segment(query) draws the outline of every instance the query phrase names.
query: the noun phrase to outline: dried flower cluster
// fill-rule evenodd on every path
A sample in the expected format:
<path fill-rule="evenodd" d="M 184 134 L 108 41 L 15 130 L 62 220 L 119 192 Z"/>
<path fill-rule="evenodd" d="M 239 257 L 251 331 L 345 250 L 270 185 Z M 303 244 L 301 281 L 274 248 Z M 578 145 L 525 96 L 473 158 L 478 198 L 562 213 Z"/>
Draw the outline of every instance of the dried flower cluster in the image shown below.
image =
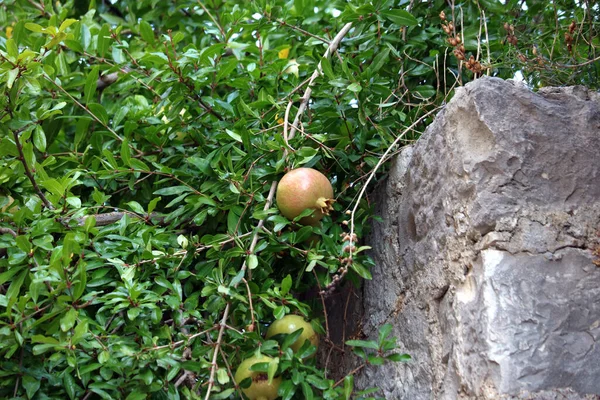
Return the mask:
<path fill-rule="evenodd" d="M 565 42 L 567 46 L 568 52 L 571 53 L 572 51 L 572 45 L 574 41 L 573 35 L 577 26 L 575 21 L 572 21 L 570 25 L 569 24 L 569 28 L 568 32 L 565 32 Z"/>
<path fill-rule="evenodd" d="M 518 40 L 515 34 L 515 32 L 514 25 L 510 24 L 509 24 L 505 22 L 503 26 L 507 33 L 506 40 L 508 43 L 516 47 L 518 43 Z"/>
<path fill-rule="evenodd" d="M 465 47 L 464 46 L 461 37 L 455 33 L 455 24 L 451 21 L 447 21 L 443 10 L 439 15 L 442 22 L 442 30 L 448 35 L 447 42 L 454 48 L 453 53 L 458 60 L 465 61 L 465 67 L 475 74 L 481 74 L 484 69 L 485 69 L 477 59 L 471 54 L 467 60 Z"/>

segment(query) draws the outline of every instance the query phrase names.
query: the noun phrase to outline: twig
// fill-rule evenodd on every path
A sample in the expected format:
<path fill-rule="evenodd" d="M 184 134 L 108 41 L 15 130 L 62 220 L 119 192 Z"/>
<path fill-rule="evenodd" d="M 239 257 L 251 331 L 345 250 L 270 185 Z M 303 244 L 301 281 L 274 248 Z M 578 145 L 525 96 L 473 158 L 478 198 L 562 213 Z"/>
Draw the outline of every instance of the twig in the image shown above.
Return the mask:
<path fill-rule="evenodd" d="M 251 322 L 252 330 L 254 330 L 257 326 L 255 322 L 254 312 L 252 298 L 252 294 L 247 281 L 246 279 L 242 279 L 246 287 L 248 294 L 249 305 L 251 314 Z M 260 334 L 260 330 L 258 333 Z"/>
<path fill-rule="evenodd" d="M 244 398 L 243 397 L 242 393 L 239 386 L 235 380 L 234 374 L 233 374 L 228 361 L 227 360 L 226 356 L 222 350 L 222 348 L 221 347 L 220 352 L 227 369 L 233 383 L 238 393 L 240 399 Z"/>
<path fill-rule="evenodd" d="M 44 78 L 55 86 L 61 91 L 69 97 L 77 106 L 81 108 L 87 113 L 95 120 L 99 123 L 112 134 L 115 138 L 121 142 L 123 141 L 123 138 L 116 133 L 115 131 L 102 121 L 92 112 L 85 106 L 67 92 L 63 87 L 59 85 L 46 75 L 44 75 Z M 141 152 L 139 150 L 135 149 L 137 152 Z"/>
<path fill-rule="evenodd" d="M 367 365 L 368 364 L 364 363 L 363 364 L 353 370 L 346 375 L 347 376 L 354 375 Z M 344 381 L 345 377 L 335 383 L 333 387 L 335 388 L 336 387 L 340 385 Z"/>
<path fill-rule="evenodd" d="M 588 65 L 600 60 L 600 56 L 593 59 L 587 61 L 580 64 L 573 65 L 559 64 L 553 64 L 553 65 L 564 68 L 577 68 Z"/>
<path fill-rule="evenodd" d="M 20 142 L 19 137 L 19 133 L 16 131 L 12 131 L 17 149 L 19 154 L 19 158 L 24 166 L 25 172 L 26 175 L 32 184 L 33 187 L 42 201 L 45 207 L 51 210 L 55 209 L 53 205 L 49 202 L 39 187 L 27 163 L 24 155 L 23 148 Z"/>
<path fill-rule="evenodd" d="M 185 369 L 183 373 L 180 377 L 174 384 L 175 388 L 178 388 L 188 377 L 189 376 L 194 374 L 190 371 L 186 370 Z"/>
<path fill-rule="evenodd" d="M 484 26 L 486 38 L 487 58 L 487 66 L 491 66 L 490 45 L 488 31 L 486 18 L 485 13 L 485 12 L 482 8 L 482 15 L 484 23 Z M 491 68 L 487 68 L 487 75 L 490 76 L 491 74 Z"/>
<path fill-rule="evenodd" d="M 40 11 L 44 16 L 49 15 L 47 16 L 51 15 L 45 10 L 44 4 L 41 4 L 36 2 L 32 0 L 28 0 L 28 4 L 29 3 L 34 7 Z"/>
<path fill-rule="evenodd" d="M 282 26 L 286 26 L 301 33 L 305 35 L 316 39 L 328 45 L 330 45 L 331 42 L 328 40 L 319 36 L 313 34 L 299 27 L 292 25 L 288 24 L 286 21 L 282 20 L 277 20 Z"/>
<path fill-rule="evenodd" d="M 82 226 L 85 224 L 86 220 L 92 217 L 96 217 L 96 226 L 106 226 L 119 221 L 126 215 L 129 215 L 139 219 L 148 220 L 155 218 L 162 222 L 165 218 L 155 213 L 148 215 L 140 215 L 136 213 L 128 211 L 124 212 L 114 212 L 98 214 L 87 215 L 76 219 L 78 226 Z"/>
<path fill-rule="evenodd" d="M 284 140 L 286 144 L 287 147 L 290 148 L 288 136 L 289 115 L 293 103 L 290 99 L 286 108 L 284 116 L 284 126 L 283 124 L 284 132 Z"/>
<path fill-rule="evenodd" d="M 312 93 L 312 85 L 316 79 L 322 72 L 321 62 L 319 62 L 317 67 L 310 78 L 303 96 L 297 113 L 289 133 L 289 137 L 290 141 L 294 137 L 299 125 L 300 119 L 306 108 Z M 347 23 L 338 33 L 331 42 L 324 54 L 323 58 L 328 58 L 332 53 L 336 51 L 343 38 L 348 32 L 352 26 L 352 23 Z"/>
<path fill-rule="evenodd" d="M 218 325 L 216 325 L 212 327 L 200 332 L 191 335 L 186 338 L 186 339 L 171 343 L 172 344 L 157 346 L 153 347 L 144 349 L 143 351 L 154 351 L 169 348 L 173 349 L 180 346 L 185 343 L 189 343 L 192 340 L 197 337 L 205 334 L 216 329 Z"/>
<path fill-rule="evenodd" d="M 9 228 L 4 228 L 0 227 L 0 234 L 9 234 L 16 238 L 18 236 L 17 233 L 13 230 Z"/>
<path fill-rule="evenodd" d="M 228 302 L 224 310 L 222 319 L 221 319 L 219 332 L 213 353 L 210 372 L 205 400 L 209 400 L 214 383 L 214 378 L 217 368 L 217 359 L 221 346 L 223 334 L 226 327 L 226 323 L 232 303 Z M 298 129 L 300 119 L 305 110 L 312 91 L 311 85 L 321 72 L 321 61 L 316 68 L 309 81 L 305 92 L 291 128 L 288 139 L 292 139 Z M 343 38 L 351 28 L 352 23 L 347 23 L 334 38 L 328 47 L 323 57 L 326 58 L 336 51 Z M 266 219 L 261 219 L 258 223 L 250 246 L 246 254 L 253 254 L 259 238 L 259 233 L 264 225 Z M 273 201 L 277 186 L 277 181 L 273 181 L 270 188 L 264 207 L 265 211 L 269 209 Z M 242 273 L 246 272 L 247 266 L 246 260 L 244 261 L 241 268 Z M 287 148 L 284 152 L 284 156 L 287 154 Z"/>
<path fill-rule="evenodd" d="M 330 338 L 328 319 L 323 291 L 319 281 L 315 270 L 313 268 L 313 273 L 316 280 L 319 291 L 319 295 L 322 303 L 324 314 L 325 321 L 326 339 L 329 340 Z"/>
<path fill-rule="evenodd" d="M 221 33 L 223 37 L 223 41 L 226 42 L 227 40 L 226 34 L 224 30 L 217 20 L 216 20 L 205 6 L 200 0 L 197 0 L 202 9 L 204 10 L 213 22 L 217 27 Z"/>

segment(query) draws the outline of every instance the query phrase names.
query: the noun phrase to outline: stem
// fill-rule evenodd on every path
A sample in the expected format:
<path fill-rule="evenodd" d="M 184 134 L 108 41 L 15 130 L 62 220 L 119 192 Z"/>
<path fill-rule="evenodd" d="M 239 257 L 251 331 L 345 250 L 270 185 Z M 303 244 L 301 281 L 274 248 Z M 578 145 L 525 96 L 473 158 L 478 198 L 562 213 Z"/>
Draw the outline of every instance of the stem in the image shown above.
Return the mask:
<path fill-rule="evenodd" d="M 6 228 L 0 227 L 0 234 L 9 234 L 16 238 L 18 236 L 16 232 L 13 230 L 9 228 Z"/>
<path fill-rule="evenodd" d="M 34 189 L 42 201 L 45 207 L 51 210 L 55 209 L 53 205 L 49 202 L 37 184 L 33 175 L 25 159 L 22 146 L 19 139 L 19 133 L 16 131 L 12 131 L 17 149 L 19 153 L 19 157 L 24 167 L 26 175 L 32 184 Z"/>
<path fill-rule="evenodd" d="M 69 97 L 77 106 L 81 108 L 106 129 L 121 143 L 124 139 L 115 132 L 115 131 L 102 121 L 86 106 L 85 106 L 67 92 L 63 87 L 59 85 L 47 76 L 45 74 L 44 76 L 45 79 L 50 82 L 54 85 L 61 91 Z M 138 154 L 144 154 L 140 150 L 130 145 L 128 146 Z"/>

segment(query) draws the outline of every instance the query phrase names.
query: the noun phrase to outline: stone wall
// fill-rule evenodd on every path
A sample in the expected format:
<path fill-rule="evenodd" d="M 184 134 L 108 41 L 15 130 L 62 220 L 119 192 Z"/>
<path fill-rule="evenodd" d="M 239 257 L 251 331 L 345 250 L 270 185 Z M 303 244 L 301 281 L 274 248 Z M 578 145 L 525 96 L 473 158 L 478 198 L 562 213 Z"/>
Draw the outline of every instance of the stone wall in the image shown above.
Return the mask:
<path fill-rule="evenodd" d="M 367 336 L 375 337 L 377 329 L 386 322 L 392 323 L 403 350 L 412 355 L 412 363 L 366 368 L 356 378 L 357 386 L 380 386 L 386 399 L 577 399 L 600 398 L 600 301 L 600 267 L 595 265 L 591 249 L 597 245 L 600 226 L 600 94 L 578 87 L 541 89 L 537 94 L 516 83 L 484 77 L 461 88 L 414 146 L 405 149 L 392 165 L 389 177 L 374 193 L 377 211 L 384 221 L 376 224 L 370 242 L 376 264 L 371 281 L 365 283 L 357 309 L 365 308 L 361 321 L 356 322 Z"/>

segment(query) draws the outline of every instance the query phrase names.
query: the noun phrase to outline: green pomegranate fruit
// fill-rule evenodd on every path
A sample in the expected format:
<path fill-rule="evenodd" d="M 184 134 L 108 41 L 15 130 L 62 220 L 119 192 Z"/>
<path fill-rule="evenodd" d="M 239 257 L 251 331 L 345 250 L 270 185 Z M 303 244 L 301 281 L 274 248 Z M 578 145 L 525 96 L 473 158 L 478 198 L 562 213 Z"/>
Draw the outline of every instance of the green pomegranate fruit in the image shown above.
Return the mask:
<path fill-rule="evenodd" d="M 310 168 L 298 168 L 288 172 L 280 181 L 277 188 L 276 197 L 277 206 L 283 215 L 287 218 L 291 220 L 295 218 L 307 209 L 311 209 L 315 210 L 312 215 L 302 218 L 299 222 L 304 225 L 316 225 L 326 215 L 333 209 L 332 204 L 334 202 L 333 195 L 333 189 L 327 177 L 317 170 Z"/>
<path fill-rule="evenodd" d="M 268 339 L 279 334 L 290 334 L 302 328 L 303 328 L 303 331 L 296 341 L 289 347 L 296 353 L 308 339 L 314 346 L 318 347 L 319 342 L 319 338 L 309 322 L 305 321 L 301 316 L 295 315 L 286 315 L 282 319 L 274 321 L 267 330 L 266 338 Z"/>
<path fill-rule="evenodd" d="M 235 380 L 238 384 L 248 377 L 250 377 L 252 381 L 250 387 L 240 390 L 247 396 L 249 400 L 273 400 L 278 398 L 278 390 L 281 383 L 281 377 L 275 377 L 269 384 L 268 380 L 268 376 L 266 372 L 252 371 L 249 369 L 255 364 L 260 363 L 271 362 L 273 358 L 263 355 L 259 357 L 251 357 L 243 361 L 238 368 L 235 374 Z"/>

